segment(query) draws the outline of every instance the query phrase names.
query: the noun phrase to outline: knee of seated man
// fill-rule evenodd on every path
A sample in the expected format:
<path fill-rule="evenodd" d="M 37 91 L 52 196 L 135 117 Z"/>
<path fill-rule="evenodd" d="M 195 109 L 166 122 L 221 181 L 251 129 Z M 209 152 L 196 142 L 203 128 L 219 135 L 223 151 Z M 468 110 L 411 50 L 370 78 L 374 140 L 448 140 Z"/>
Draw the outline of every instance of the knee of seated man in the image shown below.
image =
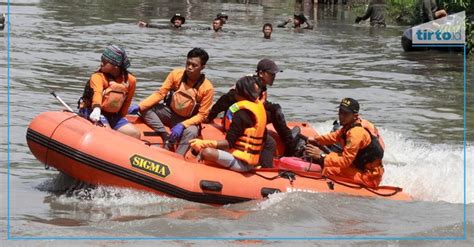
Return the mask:
<path fill-rule="evenodd" d="M 270 135 L 267 135 L 266 138 L 264 145 L 265 149 L 275 149 L 276 147 L 276 142 L 274 138 Z"/>
<path fill-rule="evenodd" d="M 132 132 L 132 136 L 138 139 L 142 138 L 141 137 L 141 133 L 139 129 L 135 128 L 134 128 L 130 131 Z"/>
<path fill-rule="evenodd" d="M 186 127 L 183 132 L 183 135 L 187 136 L 191 136 L 196 137 L 198 134 L 198 127 L 195 125 L 191 125 L 187 127 Z"/>
<path fill-rule="evenodd" d="M 213 158 L 214 152 L 212 148 L 207 147 L 205 148 L 201 151 L 201 155 L 204 160 L 208 160 Z"/>

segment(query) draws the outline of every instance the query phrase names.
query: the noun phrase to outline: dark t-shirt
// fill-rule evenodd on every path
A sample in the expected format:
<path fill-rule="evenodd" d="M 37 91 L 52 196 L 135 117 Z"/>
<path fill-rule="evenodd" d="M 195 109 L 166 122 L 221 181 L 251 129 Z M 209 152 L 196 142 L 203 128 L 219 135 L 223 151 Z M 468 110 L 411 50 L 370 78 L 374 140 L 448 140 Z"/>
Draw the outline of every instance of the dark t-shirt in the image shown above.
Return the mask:
<path fill-rule="evenodd" d="M 384 0 L 372 0 L 369 4 L 368 8 L 365 14 L 360 18 L 363 20 L 367 20 L 370 16 L 370 23 L 372 26 L 375 25 L 385 25 L 385 21 L 384 17 L 386 10 L 387 6 Z"/>
<path fill-rule="evenodd" d="M 438 9 L 438 6 L 436 0 L 421 0 L 421 4 L 420 13 L 423 23 L 426 22 L 433 21 L 435 18 L 435 13 Z"/>

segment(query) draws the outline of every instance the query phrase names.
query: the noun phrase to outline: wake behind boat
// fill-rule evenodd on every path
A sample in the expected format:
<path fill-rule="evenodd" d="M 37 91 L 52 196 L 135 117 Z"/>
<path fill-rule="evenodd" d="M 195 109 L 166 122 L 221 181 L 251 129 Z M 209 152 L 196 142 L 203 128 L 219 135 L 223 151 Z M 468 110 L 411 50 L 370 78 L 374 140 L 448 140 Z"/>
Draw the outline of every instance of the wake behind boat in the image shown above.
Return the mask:
<path fill-rule="evenodd" d="M 400 188 L 389 186 L 381 186 L 375 190 L 347 182 L 335 177 L 327 178 L 322 177 L 320 170 L 299 167 L 285 159 L 274 159 L 274 168 L 257 170 L 245 173 L 240 173 L 210 164 L 201 163 L 189 151 L 185 157 L 161 148 L 161 138 L 137 117 L 127 116 L 128 120 L 141 131 L 142 140 L 136 139 L 107 128 L 96 125 L 74 113 L 57 111 L 42 113 L 32 120 L 28 128 L 26 137 L 29 148 L 36 158 L 47 166 L 51 166 L 76 179 L 94 185 L 108 185 L 149 191 L 162 195 L 180 198 L 200 203 L 219 204 L 235 203 L 264 198 L 273 193 L 299 191 L 322 193 L 336 193 L 367 197 L 381 197 L 396 200 L 411 200 L 411 197 Z M 225 139 L 218 120 L 211 124 L 204 124 L 201 135 L 205 139 Z M 290 127 L 299 126 L 302 134 L 309 136 L 318 134 L 308 123 L 294 122 L 289 123 Z M 278 153 L 282 153 L 283 146 L 280 140 L 274 135 L 278 143 Z"/>

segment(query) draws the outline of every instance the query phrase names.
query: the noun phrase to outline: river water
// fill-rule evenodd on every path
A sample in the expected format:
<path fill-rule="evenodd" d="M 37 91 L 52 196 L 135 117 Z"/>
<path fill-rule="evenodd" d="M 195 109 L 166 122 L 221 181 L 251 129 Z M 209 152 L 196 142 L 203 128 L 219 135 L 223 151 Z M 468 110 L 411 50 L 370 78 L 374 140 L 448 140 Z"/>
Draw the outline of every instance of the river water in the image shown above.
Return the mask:
<path fill-rule="evenodd" d="M 149 245 L 160 239 L 171 245 L 195 244 L 206 245 L 210 243 L 199 239 L 214 238 L 222 244 L 264 244 L 270 240 L 275 245 L 289 245 L 294 238 L 305 244 L 337 245 L 357 240 L 359 245 L 392 245 L 417 244 L 424 240 L 450 240 L 427 243 L 442 246 L 453 242 L 457 245 L 472 245 L 473 220 L 472 173 L 473 154 L 472 59 L 467 59 L 467 116 L 464 116 L 463 54 L 430 51 L 405 54 L 400 47 L 400 35 L 404 27 L 392 25 L 383 30 L 373 29 L 366 24 L 353 25 L 354 14 L 344 7 L 320 7 L 316 13 L 314 30 L 275 29 L 271 40 L 262 40 L 261 26 L 266 22 L 275 24 L 293 14 L 293 4 L 278 0 L 266 6 L 229 1 L 51 0 L 36 1 L 22 0 L 11 2 L 9 19 L 10 43 L 9 89 L 7 82 L 7 29 L 0 33 L 1 124 L 2 140 L 1 152 L 2 218 L 1 224 L 2 240 L 9 245 L 63 245 L 63 241 L 47 242 L 40 239 L 69 239 L 73 245 L 94 245 L 99 243 L 80 239 L 108 240 L 102 244 L 135 245 Z M 77 190 L 70 196 L 58 192 L 72 181 L 53 170 L 46 170 L 29 152 L 25 138 L 27 125 L 40 112 L 62 109 L 49 92 L 54 91 L 73 106 L 90 74 L 99 66 L 101 52 L 110 42 L 125 47 L 132 61 L 131 71 L 138 79 L 136 103 L 158 88 L 170 70 L 184 65 L 186 53 L 193 47 L 203 47 L 211 56 L 205 71 L 220 97 L 239 77 L 253 72 L 259 59 L 266 57 L 273 58 L 284 71 L 278 74 L 274 85 L 269 90 L 269 99 L 282 105 L 288 120 L 309 121 L 321 133 L 329 132 L 339 100 L 344 97 L 354 97 L 361 103 L 361 115 L 379 126 L 387 146 L 384 162 L 386 169 L 383 184 L 400 186 L 415 198 L 413 202 L 401 202 L 334 195 L 303 193 L 287 193 L 275 195 L 268 200 L 216 207 L 124 189 L 105 187 L 89 190 Z M 180 31 L 140 28 L 136 24 L 138 19 L 165 24 L 174 13 L 184 14 L 188 27 L 206 27 L 221 10 L 229 14 L 229 22 L 224 28 L 228 32 L 217 35 L 209 31 L 190 30 Z M 464 175 L 466 173 L 467 229 L 464 224 Z M 467 124 L 467 146 L 464 154 L 464 119 Z M 0 12 L 7 12 L 7 2 L 0 0 Z M 273 238 L 245 241 L 238 238 Z M 465 231 L 472 236 L 463 241 Z"/>

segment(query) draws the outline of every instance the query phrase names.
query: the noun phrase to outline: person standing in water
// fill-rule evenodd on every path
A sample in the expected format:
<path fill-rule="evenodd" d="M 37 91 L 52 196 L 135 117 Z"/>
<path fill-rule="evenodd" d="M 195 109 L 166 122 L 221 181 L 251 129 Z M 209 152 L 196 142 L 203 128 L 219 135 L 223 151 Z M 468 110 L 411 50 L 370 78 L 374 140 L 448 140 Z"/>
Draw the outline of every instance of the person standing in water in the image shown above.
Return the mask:
<path fill-rule="evenodd" d="M 356 17 L 355 22 L 355 23 L 359 23 L 360 21 L 364 21 L 369 18 L 370 18 L 370 24 L 371 26 L 380 27 L 384 27 L 386 26 L 384 17 L 385 15 L 387 6 L 385 0 L 371 0 L 366 11 L 364 15 L 360 17 Z"/>
<path fill-rule="evenodd" d="M 263 35 L 264 39 L 271 39 L 271 37 L 273 29 L 272 24 L 268 23 L 265 23 L 262 28 Z"/>
<path fill-rule="evenodd" d="M 423 23 L 431 21 L 447 16 L 447 12 L 443 9 L 440 9 L 437 4 L 436 0 L 420 0 L 420 16 L 422 20 L 422 24 Z"/>

